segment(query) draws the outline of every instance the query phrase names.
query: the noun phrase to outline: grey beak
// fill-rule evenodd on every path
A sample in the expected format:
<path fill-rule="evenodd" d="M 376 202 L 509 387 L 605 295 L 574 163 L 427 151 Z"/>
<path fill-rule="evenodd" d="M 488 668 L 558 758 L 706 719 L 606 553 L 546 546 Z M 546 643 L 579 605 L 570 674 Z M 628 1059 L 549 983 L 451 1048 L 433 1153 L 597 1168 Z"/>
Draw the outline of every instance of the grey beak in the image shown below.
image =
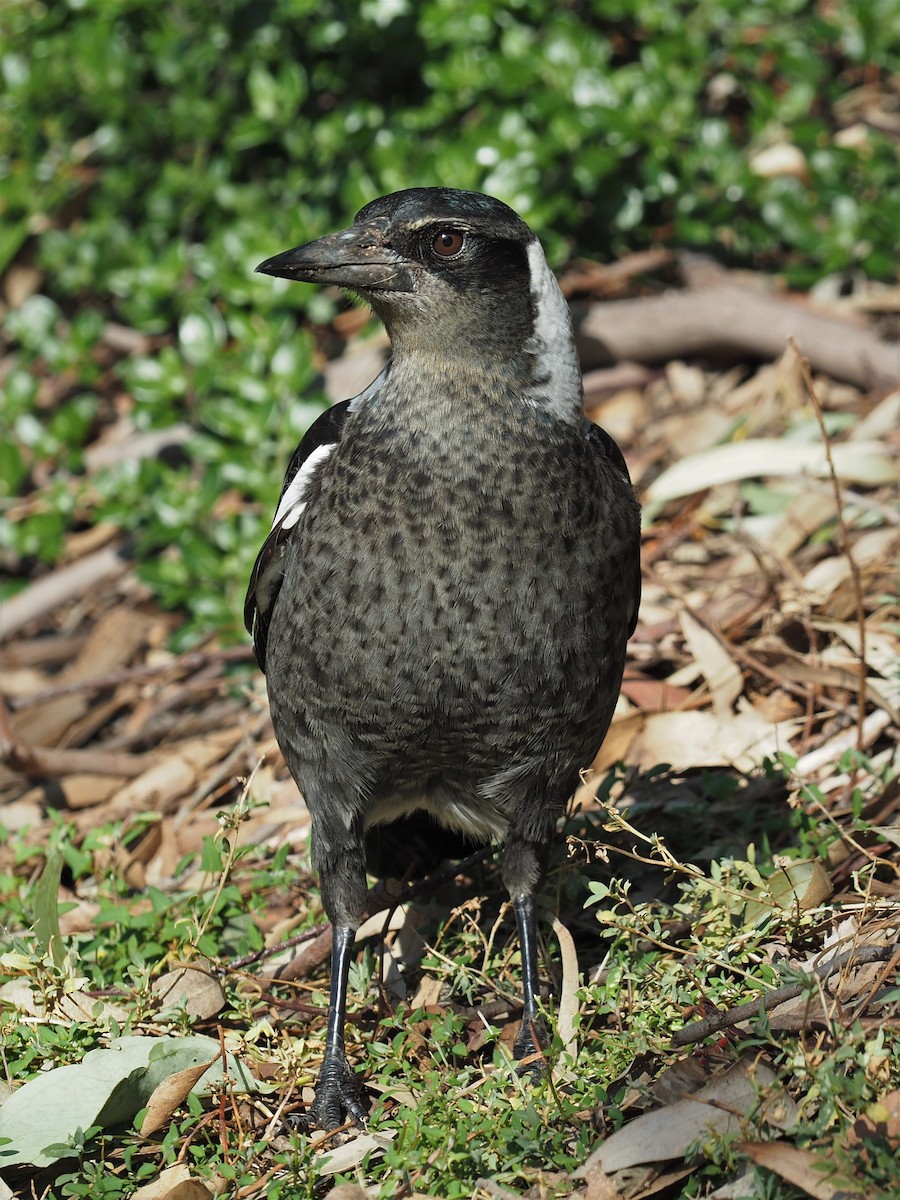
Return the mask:
<path fill-rule="evenodd" d="M 416 286 L 410 262 L 384 243 L 382 230 L 361 224 L 271 257 L 256 267 L 256 272 L 303 282 L 335 285 L 364 294 L 386 291 L 415 292 Z"/>

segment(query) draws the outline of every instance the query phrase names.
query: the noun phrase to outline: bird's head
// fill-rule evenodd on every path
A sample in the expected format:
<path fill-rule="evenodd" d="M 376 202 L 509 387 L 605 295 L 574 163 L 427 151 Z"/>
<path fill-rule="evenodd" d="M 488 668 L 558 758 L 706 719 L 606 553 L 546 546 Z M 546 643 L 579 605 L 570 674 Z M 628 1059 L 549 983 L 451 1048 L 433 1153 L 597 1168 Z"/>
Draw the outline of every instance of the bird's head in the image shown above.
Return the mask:
<path fill-rule="evenodd" d="M 526 223 L 505 203 L 484 194 L 447 188 L 413 188 L 374 200 L 361 210 L 349 228 L 272 257 L 256 268 L 260 272 L 304 282 L 337 285 L 365 299 L 385 323 L 396 351 L 433 347 L 446 355 L 459 345 L 467 355 L 513 353 L 519 347 L 557 347 L 572 340 L 568 310 L 539 242 Z"/>

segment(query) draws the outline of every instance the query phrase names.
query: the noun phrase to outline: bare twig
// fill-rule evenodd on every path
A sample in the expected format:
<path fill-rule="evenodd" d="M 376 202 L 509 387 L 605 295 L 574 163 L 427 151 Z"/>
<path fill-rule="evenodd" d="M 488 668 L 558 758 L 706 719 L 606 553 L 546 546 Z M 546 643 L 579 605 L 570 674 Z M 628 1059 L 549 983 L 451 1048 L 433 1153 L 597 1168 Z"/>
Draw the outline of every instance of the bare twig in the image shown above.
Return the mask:
<path fill-rule="evenodd" d="M 159 676 L 182 675 L 202 670 L 211 665 L 223 665 L 253 661 L 253 647 L 243 645 L 224 649 L 191 652 L 162 663 L 143 664 L 132 668 L 116 670 L 92 677 L 59 684 L 37 692 L 13 698 L 10 703 L 14 711 L 42 704 L 58 697 L 85 691 L 95 691 L 111 689 L 126 683 L 143 682 Z"/>
<path fill-rule="evenodd" d="M 802 982 L 782 986 L 753 1001 L 719 1012 L 714 1013 L 675 1032 L 671 1041 L 678 1047 L 697 1042 L 710 1035 L 728 1027 L 751 1020 L 787 1001 L 801 995 L 813 982 L 822 982 L 848 967 L 856 968 L 870 963 L 887 961 L 900 953 L 900 945 L 887 945 L 852 949 L 812 969 Z"/>
<path fill-rule="evenodd" d="M 813 382 L 809 361 L 801 352 L 798 344 L 793 336 L 787 340 L 797 358 L 803 380 L 817 419 L 824 447 L 836 505 L 839 533 L 839 547 L 847 562 L 852 581 L 859 641 L 858 664 L 859 686 L 857 702 L 857 748 L 861 753 L 865 747 L 864 732 L 867 681 L 866 668 L 866 616 L 862 580 L 858 565 L 853 555 L 849 529 L 845 518 L 841 485 L 833 463 L 830 438 L 825 424 L 822 407 Z"/>
<path fill-rule="evenodd" d="M 836 317 L 770 292 L 759 292 L 729 281 L 652 298 L 615 301 L 592 306 L 576 323 L 576 335 L 583 366 L 587 370 L 623 359 L 650 364 L 699 355 L 729 356 L 744 361 L 750 356 L 766 362 L 779 358 L 790 335 L 797 335 L 818 371 L 863 388 L 896 386 L 900 371 L 896 346 L 882 340 L 866 325 Z"/>
<path fill-rule="evenodd" d="M 331 928 L 330 924 L 326 923 L 314 927 L 281 942 L 272 945 L 246 956 L 223 964 L 219 971 L 221 975 L 240 970 L 321 936 L 323 932 L 329 932 Z"/>

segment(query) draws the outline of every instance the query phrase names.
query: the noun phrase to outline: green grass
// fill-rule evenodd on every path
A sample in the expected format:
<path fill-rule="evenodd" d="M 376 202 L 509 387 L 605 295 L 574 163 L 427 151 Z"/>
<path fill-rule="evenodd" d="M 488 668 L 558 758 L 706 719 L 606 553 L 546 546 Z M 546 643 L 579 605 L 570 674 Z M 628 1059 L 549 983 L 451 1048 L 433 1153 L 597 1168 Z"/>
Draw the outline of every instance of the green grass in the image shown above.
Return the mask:
<path fill-rule="evenodd" d="M 804 910 L 796 893 L 774 901 L 765 888 L 802 849 L 786 845 L 774 861 L 749 852 L 698 865 L 678 859 L 657 834 L 647 834 L 608 805 L 602 841 L 620 865 L 586 885 L 583 868 L 560 856 L 549 883 L 582 947 L 583 965 L 604 960 L 603 979 L 583 985 L 575 1027 L 580 1054 L 574 1074 L 558 1041 L 550 1054 L 559 1075 L 535 1085 L 518 1077 L 500 1026 L 478 1019 L 476 1007 L 517 990 L 517 949 L 501 930 L 487 951 L 491 904 L 463 892 L 456 908 L 423 927 L 430 948 L 406 980 L 412 996 L 422 975 L 441 981 L 440 1002 L 426 1010 L 380 1005 L 375 995 L 378 964 L 369 949 L 357 960 L 351 981 L 349 1048 L 375 1095 L 370 1124 L 383 1146 L 345 1176 L 363 1179 L 382 1200 L 413 1190 L 453 1200 L 474 1196 L 481 1178 L 519 1194 L 540 1183 L 548 1196 L 568 1196 L 575 1185 L 571 1177 L 601 1138 L 633 1119 L 648 1101 L 637 1098 L 665 1068 L 684 1060 L 737 1062 L 743 1052 L 766 1064 L 799 1108 L 790 1143 L 823 1153 L 851 1178 L 864 1180 L 870 1195 L 888 1195 L 900 1182 L 896 1160 L 876 1128 L 860 1121 L 900 1080 L 896 1021 L 844 1020 L 836 1008 L 816 1035 L 802 1038 L 757 1019 L 746 1034 L 716 1035 L 701 1049 L 676 1050 L 671 1033 L 706 1010 L 741 1004 L 794 977 L 773 951 L 801 958 L 816 951 L 841 909 L 826 905 Z M 319 1198 L 327 1188 L 318 1157 L 328 1139 L 270 1121 L 282 1098 L 295 1110 L 299 1087 L 311 1084 L 322 1052 L 325 994 L 321 980 L 305 994 L 294 986 L 254 980 L 259 968 L 231 965 L 264 946 L 258 925 L 268 904 L 294 894 L 301 867 L 285 850 L 270 857 L 251 847 L 236 849 L 236 835 L 253 801 L 223 814 L 221 833 L 179 866 L 178 877 L 199 869 L 199 885 L 131 892 L 112 863 L 121 828 L 104 825 L 83 842 L 61 821 L 46 853 L 17 838 L 6 839 L 20 866 L 0 880 L 0 918 L 12 937 L 0 963 L 0 1014 L 6 1074 L 18 1082 L 82 1058 L 115 1035 L 211 1033 L 275 1087 L 247 1103 L 227 1092 L 188 1097 L 160 1135 L 140 1138 L 141 1111 L 123 1124 L 82 1130 L 73 1156 L 33 1178 L 45 1200 L 79 1196 L 125 1197 L 164 1168 L 185 1161 L 200 1178 L 226 1180 L 234 1195 Z M 225 1003 L 210 1021 L 160 1006 L 151 984 L 177 961 L 208 959 L 225 990 Z M 737 1141 L 768 1141 L 779 1134 L 749 1109 L 737 1135 L 714 1136 L 696 1147 L 682 1196 L 700 1196 L 746 1162 Z M 125 1017 L 23 1022 L 7 987 L 16 980 L 51 1005 L 67 994 L 87 992 L 123 1011 Z M 55 878 L 59 871 L 76 896 L 99 906 L 89 931 L 58 940 Z M 656 898 L 633 899 L 643 867 L 661 868 L 668 880 Z M 788 1200 L 798 1193 L 751 1165 L 765 1196 Z M 322 919 L 316 891 L 297 902 L 301 928 Z M 577 908 L 585 904 L 596 932 L 586 931 Z M 558 965 L 553 954 L 546 962 L 558 993 Z M 895 1011 L 900 997 L 895 987 L 882 1001 Z"/>

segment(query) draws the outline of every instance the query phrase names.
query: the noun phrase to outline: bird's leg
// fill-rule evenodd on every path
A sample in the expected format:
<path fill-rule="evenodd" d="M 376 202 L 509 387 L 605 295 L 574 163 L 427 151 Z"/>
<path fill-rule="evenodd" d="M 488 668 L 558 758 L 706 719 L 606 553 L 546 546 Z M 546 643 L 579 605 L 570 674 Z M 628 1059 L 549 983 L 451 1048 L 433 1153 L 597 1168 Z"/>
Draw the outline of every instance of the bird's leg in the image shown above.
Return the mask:
<path fill-rule="evenodd" d="M 314 839 L 314 862 L 320 873 L 324 906 L 332 922 L 332 970 L 325 1054 L 316 1087 L 315 1098 L 310 1110 L 311 1119 L 322 1130 L 331 1130 L 343 1124 L 347 1115 L 360 1126 L 365 1125 L 366 1113 L 360 1088 L 347 1060 L 344 1035 L 349 969 L 352 957 L 356 931 L 365 907 L 366 883 L 361 834 L 355 830 L 345 835 L 347 843 L 336 853 L 317 849 Z"/>
<path fill-rule="evenodd" d="M 359 1125 L 364 1125 L 366 1116 L 357 1082 L 346 1058 L 344 1035 L 349 967 L 352 956 L 356 930 L 354 925 L 334 925 L 332 939 L 332 971 L 325 1053 L 316 1088 L 315 1099 L 310 1111 L 313 1121 L 320 1129 L 329 1130 L 344 1124 L 345 1112 Z"/>
<path fill-rule="evenodd" d="M 542 1046 L 547 1044 L 548 1031 L 538 1012 L 539 989 L 535 893 L 543 873 L 550 836 L 535 821 L 537 837 L 524 837 L 515 829 L 508 836 L 502 853 L 501 868 L 504 881 L 510 893 L 516 918 L 521 950 L 524 1004 L 521 1026 L 513 1047 L 516 1060 L 532 1059 L 521 1067 L 522 1072 L 539 1073 L 543 1065 Z M 542 813 L 542 819 L 547 822 L 547 813 Z"/>
<path fill-rule="evenodd" d="M 539 988 L 537 957 L 536 905 L 533 895 L 524 893 L 513 897 L 513 902 L 521 948 L 524 1003 L 521 1025 L 514 1044 L 514 1055 L 517 1061 L 540 1055 L 536 1061 L 523 1065 L 522 1070 L 538 1074 L 542 1065 L 542 1043 L 546 1044 L 547 1034 L 546 1026 L 539 1016 L 537 1004 Z"/>

